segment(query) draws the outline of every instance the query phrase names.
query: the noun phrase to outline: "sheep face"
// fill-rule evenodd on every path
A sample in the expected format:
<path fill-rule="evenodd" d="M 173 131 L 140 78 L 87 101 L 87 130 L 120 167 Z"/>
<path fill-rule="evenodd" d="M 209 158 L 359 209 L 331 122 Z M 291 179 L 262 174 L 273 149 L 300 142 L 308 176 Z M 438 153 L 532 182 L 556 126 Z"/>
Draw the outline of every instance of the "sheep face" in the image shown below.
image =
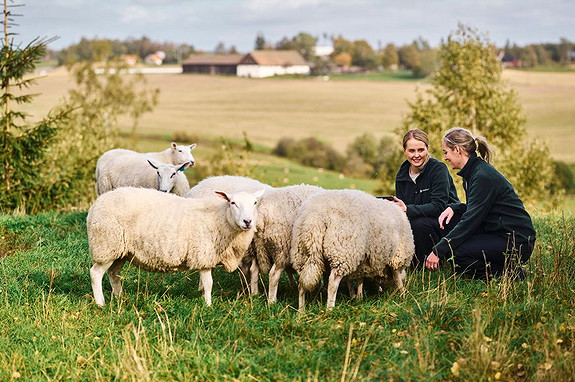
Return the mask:
<path fill-rule="evenodd" d="M 232 225 L 236 226 L 240 229 L 246 231 L 255 229 L 257 222 L 257 206 L 261 197 L 266 189 L 262 189 L 255 192 L 244 192 L 228 193 L 217 191 L 215 193 L 229 204 L 228 213 L 228 219 Z"/>
<path fill-rule="evenodd" d="M 166 164 L 148 159 L 148 163 L 156 170 L 157 177 L 156 178 L 156 187 L 159 191 L 168 193 L 174 188 L 177 178 L 176 176 L 179 171 L 182 171 L 190 165 L 190 162 L 186 162 L 181 165 Z"/>
<path fill-rule="evenodd" d="M 195 162 L 194 158 L 192 154 L 192 150 L 198 145 L 195 143 L 189 146 L 183 145 L 178 145 L 174 142 L 171 143 L 172 155 L 172 163 L 177 164 L 189 163 L 186 168 L 194 166 Z"/>

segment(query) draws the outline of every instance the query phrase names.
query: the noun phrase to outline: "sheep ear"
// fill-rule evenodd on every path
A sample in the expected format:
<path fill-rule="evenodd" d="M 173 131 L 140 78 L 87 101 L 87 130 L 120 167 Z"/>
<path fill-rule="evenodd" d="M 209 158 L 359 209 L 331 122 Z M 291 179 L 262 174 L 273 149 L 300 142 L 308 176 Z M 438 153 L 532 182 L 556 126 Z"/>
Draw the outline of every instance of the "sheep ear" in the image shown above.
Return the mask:
<path fill-rule="evenodd" d="M 177 146 L 176 142 L 171 142 L 171 148 L 175 150 L 177 147 Z"/>
<path fill-rule="evenodd" d="M 190 146 L 190 150 L 192 150 L 196 148 L 197 144 L 195 143 L 191 145 Z"/>
<path fill-rule="evenodd" d="M 147 159 L 148 163 L 155 169 L 158 169 L 158 166 L 153 163 L 150 159 Z"/>
<path fill-rule="evenodd" d="M 228 202 L 230 202 L 230 200 L 226 193 L 218 191 L 215 191 L 216 195 L 217 195 L 224 200 Z"/>
<path fill-rule="evenodd" d="M 258 199 L 262 197 L 265 192 L 265 188 L 263 188 L 259 190 L 254 193 L 254 196 Z"/>

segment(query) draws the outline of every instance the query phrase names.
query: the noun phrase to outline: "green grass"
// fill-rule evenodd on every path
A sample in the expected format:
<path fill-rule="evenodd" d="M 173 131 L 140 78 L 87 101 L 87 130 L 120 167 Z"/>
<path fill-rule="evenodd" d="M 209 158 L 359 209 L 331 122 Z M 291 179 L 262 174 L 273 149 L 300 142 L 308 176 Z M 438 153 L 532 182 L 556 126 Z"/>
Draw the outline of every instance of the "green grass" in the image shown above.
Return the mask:
<path fill-rule="evenodd" d="M 363 301 L 350 300 L 344 288 L 339 293 L 335 310 L 326 313 L 324 293 L 312 297 L 306 314 L 297 314 L 297 292 L 282 278 L 277 305 L 267 306 L 264 296 L 250 297 L 239 293 L 243 284 L 237 272 L 229 274 L 217 269 L 214 274 L 213 307 L 207 308 L 197 288 L 198 273 L 190 272 L 165 275 L 145 272 L 127 265 L 123 272 L 124 296 L 110 301 L 110 287 L 105 276 L 106 308 L 98 308 L 92 300 L 89 273 L 90 264 L 85 227 L 85 212 L 17 217 L 0 215 L 0 380 L 57 380 L 78 381 L 143 380 L 160 381 L 193 380 L 325 380 L 572 380 L 575 370 L 574 280 L 575 264 L 574 220 L 553 216 L 534 219 L 539 239 L 534 255 L 527 267 L 529 274 L 526 282 L 512 283 L 504 278 L 487 283 L 454 277 L 448 268 L 439 273 L 417 272 L 408 274 L 406 298 L 389 289 L 380 294 L 371 290 Z"/>

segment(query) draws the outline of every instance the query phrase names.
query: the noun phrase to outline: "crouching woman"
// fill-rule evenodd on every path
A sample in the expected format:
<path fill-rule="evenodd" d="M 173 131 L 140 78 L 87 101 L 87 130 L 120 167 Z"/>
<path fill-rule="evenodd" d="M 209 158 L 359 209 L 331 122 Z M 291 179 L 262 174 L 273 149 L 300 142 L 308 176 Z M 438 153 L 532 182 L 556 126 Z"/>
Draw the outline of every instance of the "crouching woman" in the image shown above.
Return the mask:
<path fill-rule="evenodd" d="M 452 128 L 443 136 L 442 147 L 446 161 L 455 169 L 461 170 L 457 174 L 463 178 L 463 184 L 466 195 L 466 204 L 460 203 L 451 204 L 439 215 L 439 223 L 441 227 L 450 222 L 454 214 L 461 213 L 461 219 L 445 237 L 434 247 L 425 262 L 425 266 L 432 270 L 437 269 L 440 258 L 453 260 L 456 272 L 483 279 L 493 276 L 500 276 L 507 272 L 511 276 L 524 277 L 524 270 L 518 265 L 529 260 L 534 248 L 536 233 L 530 216 L 509 181 L 489 163 L 493 151 L 484 137 L 473 137 L 470 131 L 462 128 Z"/>
<path fill-rule="evenodd" d="M 448 205 L 459 202 L 455 185 L 446 165 L 440 161 L 430 156 L 429 149 L 429 138 L 423 130 L 413 129 L 405 133 L 403 140 L 403 149 L 406 159 L 400 167 L 397 173 L 395 182 L 396 196 L 395 201 L 406 213 L 411 225 L 415 246 L 415 256 L 412 263 L 413 267 L 422 267 L 425 260 L 432 248 L 457 222 L 457 217 L 453 218 L 450 224 L 441 229 L 438 223 L 438 217 Z"/>

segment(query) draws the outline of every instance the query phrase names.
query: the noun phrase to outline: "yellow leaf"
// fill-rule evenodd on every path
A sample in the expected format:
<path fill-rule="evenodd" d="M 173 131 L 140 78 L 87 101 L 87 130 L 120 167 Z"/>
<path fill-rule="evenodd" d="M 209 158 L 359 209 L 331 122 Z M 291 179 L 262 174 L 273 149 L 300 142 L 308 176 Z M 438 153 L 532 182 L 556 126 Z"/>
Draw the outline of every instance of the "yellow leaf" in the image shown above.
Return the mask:
<path fill-rule="evenodd" d="M 456 377 L 458 377 L 460 373 L 459 371 L 460 371 L 459 363 L 456 361 L 455 361 L 450 369 L 452 374 Z"/>

